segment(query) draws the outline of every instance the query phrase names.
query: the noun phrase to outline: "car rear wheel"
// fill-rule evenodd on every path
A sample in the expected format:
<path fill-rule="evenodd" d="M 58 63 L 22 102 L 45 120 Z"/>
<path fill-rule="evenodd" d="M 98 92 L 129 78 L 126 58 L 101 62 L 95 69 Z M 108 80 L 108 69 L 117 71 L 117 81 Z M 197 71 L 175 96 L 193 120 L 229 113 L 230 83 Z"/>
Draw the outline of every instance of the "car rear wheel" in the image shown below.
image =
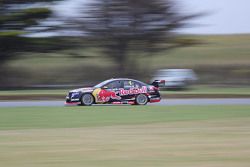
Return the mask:
<path fill-rule="evenodd" d="M 94 97 L 90 94 L 84 94 L 81 98 L 81 105 L 87 106 L 91 106 L 94 102 Z"/>
<path fill-rule="evenodd" d="M 148 97 L 144 94 L 140 94 L 136 96 L 135 103 L 137 105 L 146 105 L 148 102 Z"/>

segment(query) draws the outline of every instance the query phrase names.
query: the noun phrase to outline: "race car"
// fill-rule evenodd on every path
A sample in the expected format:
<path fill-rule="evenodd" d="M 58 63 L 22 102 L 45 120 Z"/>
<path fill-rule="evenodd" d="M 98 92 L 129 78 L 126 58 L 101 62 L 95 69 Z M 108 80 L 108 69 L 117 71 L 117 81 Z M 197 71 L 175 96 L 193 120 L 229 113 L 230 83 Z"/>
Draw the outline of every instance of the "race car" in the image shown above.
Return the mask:
<path fill-rule="evenodd" d="M 110 79 L 102 82 L 93 87 L 81 88 L 70 91 L 66 97 L 66 104 L 76 104 L 86 106 L 90 106 L 93 104 L 122 104 L 141 105 L 145 105 L 149 102 L 151 103 L 160 102 L 161 98 L 159 90 L 159 81 L 155 81 L 150 85 L 149 85 L 137 80 L 125 78 L 118 78 L 114 79 Z"/>

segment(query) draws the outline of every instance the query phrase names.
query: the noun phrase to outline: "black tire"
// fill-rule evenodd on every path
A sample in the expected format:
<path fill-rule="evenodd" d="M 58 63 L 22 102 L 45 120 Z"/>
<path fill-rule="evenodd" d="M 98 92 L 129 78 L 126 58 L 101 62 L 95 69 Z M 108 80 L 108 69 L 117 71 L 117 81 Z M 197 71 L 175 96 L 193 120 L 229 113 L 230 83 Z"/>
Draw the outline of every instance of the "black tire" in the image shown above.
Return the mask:
<path fill-rule="evenodd" d="M 138 105 L 146 105 L 148 102 L 148 97 L 144 94 L 140 94 L 136 96 L 135 100 L 135 104 Z"/>
<path fill-rule="evenodd" d="M 92 95 L 88 93 L 89 94 L 83 94 L 81 98 L 81 105 L 86 106 L 92 106 L 90 105 L 94 104 L 94 99 L 93 95 Z"/>

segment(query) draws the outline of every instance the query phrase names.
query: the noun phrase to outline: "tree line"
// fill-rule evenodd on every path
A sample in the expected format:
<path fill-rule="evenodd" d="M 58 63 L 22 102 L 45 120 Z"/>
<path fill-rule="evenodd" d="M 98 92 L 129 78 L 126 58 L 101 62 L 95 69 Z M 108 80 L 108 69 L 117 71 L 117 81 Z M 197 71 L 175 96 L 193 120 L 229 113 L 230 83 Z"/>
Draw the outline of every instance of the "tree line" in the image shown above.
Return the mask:
<path fill-rule="evenodd" d="M 130 75 L 135 70 L 131 67 L 135 66 L 139 55 L 148 56 L 153 58 L 157 53 L 170 50 L 176 48 L 196 44 L 197 41 L 181 37 L 177 30 L 186 26 L 192 18 L 201 16 L 198 14 L 184 14 L 175 2 L 171 0 L 156 0 L 152 1 L 138 0 L 100 0 L 90 1 L 86 4 L 78 7 L 78 13 L 77 17 L 56 18 L 50 8 L 38 4 L 44 3 L 48 4 L 59 0 L 27 0 L 23 1 L 17 0 L 2 0 L 0 4 L 0 69 L 7 61 L 17 57 L 19 52 L 55 52 L 59 49 L 70 49 L 74 47 L 90 47 L 101 48 L 102 52 L 102 56 L 110 57 L 117 65 L 117 69 L 124 75 Z M 67 39 L 64 34 L 56 37 L 34 38 L 25 37 L 25 34 L 30 33 L 27 28 L 36 26 L 39 27 L 41 21 L 49 18 L 54 16 L 54 20 L 58 19 L 62 20 L 61 24 L 49 27 L 45 27 L 46 31 L 52 30 L 60 32 L 62 30 L 78 32 L 82 35 L 71 37 L 69 33 Z M 69 40 L 74 38 L 78 38 L 73 43 Z M 37 33 L 35 28 L 32 33 Z"/>

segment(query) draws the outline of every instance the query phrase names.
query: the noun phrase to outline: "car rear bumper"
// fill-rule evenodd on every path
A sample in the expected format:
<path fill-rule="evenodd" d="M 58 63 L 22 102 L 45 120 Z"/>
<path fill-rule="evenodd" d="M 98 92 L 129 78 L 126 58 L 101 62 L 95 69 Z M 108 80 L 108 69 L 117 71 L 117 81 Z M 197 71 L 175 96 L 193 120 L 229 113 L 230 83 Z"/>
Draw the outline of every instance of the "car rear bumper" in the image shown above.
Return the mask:
<path fill-rule="evenodd" d="M 150 98 L 149 102 L 152 103 L 156 103 L 161 101 L 161 98 L 159 97 L 155 98 Z"/>
<path fill-rule="evenodd" d="M 157 94 L 152 94 L 148 96 L 150 104 L 151 103 L 156 103 L 161 101 L 161 97 L 159 92 L 155 93 Z"/>

